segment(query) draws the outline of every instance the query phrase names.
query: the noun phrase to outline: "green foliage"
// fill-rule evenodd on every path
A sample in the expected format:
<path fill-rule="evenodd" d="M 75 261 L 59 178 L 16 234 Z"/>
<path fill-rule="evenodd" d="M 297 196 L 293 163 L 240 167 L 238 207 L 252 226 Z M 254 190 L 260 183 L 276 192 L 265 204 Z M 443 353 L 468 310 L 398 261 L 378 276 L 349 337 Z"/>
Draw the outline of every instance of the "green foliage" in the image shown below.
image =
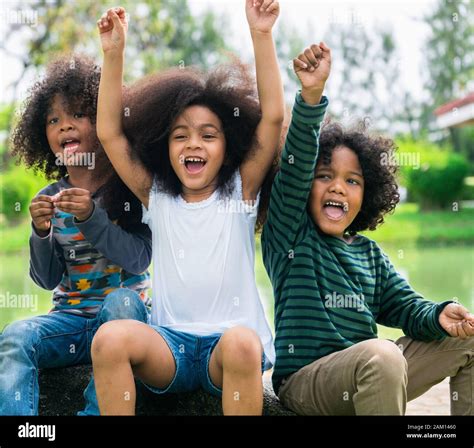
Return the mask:
<path fill-rule="evenodd" d="M 0 131 L 3 131 L 8 129 L 9 121 L 12 115 L 14 107 L 13 103 L 9 104 L 4 104 L 0 105 Z"/>
<path fill-rule="evenodd" d="M 414 203 L 404 203 L 397 206 L 393 214 L 386 215 L 384 224 L 380 225 L 376 230 L 363 232 L 366 236 L 385 246 L 402 247 L 427 246 L 458 245 L 463 243 L 472 245 L 474 241 L 474 209 L 462 207 L 456 211 L 452 209 L 443 210 L 421 211 L 419 205 Z"/>
<path fill-rule="evenodd" d="M 440 148 L 428 142 L 415 142 L 411 140 L 399 141 L 399 157 L 403 181 L 408 189 L 410 197 L 416 200 L 422 209 L 428 209 L 445 208 L 452 205 L 452 203 L 461 200 L 464 187 L 464 179 L 467 175 L 469 170 L 468 162 L 462 155 L 454 153 L 446 148 Z M 412 163 L 403 163 L 408 161 Z"/>
<path fill-rule="evenodd" d="M 431 30 L 431 34 L 426 43 L 425 52 L 426 67 L 429 75 L 428 88 L 435 107 L 453 99 L 465 92 L 468 82 L 474 78 L 474 60 L 471 56 L 474 52 L 474 24 L 473 20 L 474 10 L 474 3 L 470 1 L 464 2 L 457 0 L 453 1 L 439 0 L 431 12 L 425 16 L 425 22 Z"/>
<path fill-rule="evenodd" d="M 15 165 L 7 171 L 0 174 L 0 187 L 2 194 L 0 204 L 0 212 L 10 221 L 16 221 L 28 215 L 28 208 L 32 198 L 37 194 L 39 190 L 47 185 L 48 181 L 40 175 L 34 174 L 31 170 L 27 171 L 24 167 Z"/>

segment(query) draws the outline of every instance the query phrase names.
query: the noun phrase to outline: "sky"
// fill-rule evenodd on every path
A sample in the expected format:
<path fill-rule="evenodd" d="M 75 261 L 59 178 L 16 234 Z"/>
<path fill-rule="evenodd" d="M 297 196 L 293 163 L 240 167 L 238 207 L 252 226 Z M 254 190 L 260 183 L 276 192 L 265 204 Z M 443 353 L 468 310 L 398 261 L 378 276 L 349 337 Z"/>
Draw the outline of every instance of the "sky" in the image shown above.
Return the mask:
<path fill-rule="evenodd" d="M 279 20 L 302 29 L 309 30 L 317 41 L 321 40 L 334 23 L 344 23 L 350 26 L 354 23 L 369 27 L 375 25 L 390 26 L 393 30 L 398 47 L 400 59 L 401 75 L 409 89 L 416 98 L 421 94 L 422 79 L 420 71 L 422 67 L 422 46 L 430 29 L 420 21 L 424 14 L 432 9 L 435 0 L 392 1 L 388 0 L 369 1 L 313 0 L 281 0 L 281 14 Z M 212 8 L 218 15 L 226 15 L 229 24 L 228 35 L 229 41 L 241 56 L 249 55 L 252 47 L 249 32 L 241 32 L 247 28 L 243 0 L 188 0 L 192 12 L 198 14 Z M 0 103 L 9 99 L 8 85 L 20 74 L 21 66 L 12 58 L 2 57 L 3 63 L 0 72 Z M 7 16 L 4 10 L 11 8 L 12 2 L 0 0 L 0 33 Z M 24 91 L 33 80 L 27 78 L 19 90 Z M 32 2 L 25 1 L 23 5 L 31 5 Z M 11 52 L 16 52 L 19 48 L 11 48 Z"/>

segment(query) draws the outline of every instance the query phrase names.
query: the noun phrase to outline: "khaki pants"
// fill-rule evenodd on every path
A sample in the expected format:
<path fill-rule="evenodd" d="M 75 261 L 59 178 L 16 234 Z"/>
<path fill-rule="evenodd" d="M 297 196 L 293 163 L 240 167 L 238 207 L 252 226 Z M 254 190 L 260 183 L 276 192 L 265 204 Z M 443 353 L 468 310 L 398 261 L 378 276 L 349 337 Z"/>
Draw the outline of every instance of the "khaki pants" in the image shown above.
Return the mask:
<path fill-rule="evenodd" d="M 341 351 L 333 353 L 305 366 L 285 380 L 279 390 L 279 398 L 284 405 L 298 414 L 305 415 L 401 415 L 405 413 L 407 401 L 413 400 L 447 377 L 451 377 L 450 383 L 451 401 L 451 415 L 473 415 L 474 381 L 474 336 L 464 340 L 448 337 L 441 341 L 426 342 L 416 341 L 408 337 L 402 337 L 395 342 L 379 339 L 373 339 L 361 342 Z"/>

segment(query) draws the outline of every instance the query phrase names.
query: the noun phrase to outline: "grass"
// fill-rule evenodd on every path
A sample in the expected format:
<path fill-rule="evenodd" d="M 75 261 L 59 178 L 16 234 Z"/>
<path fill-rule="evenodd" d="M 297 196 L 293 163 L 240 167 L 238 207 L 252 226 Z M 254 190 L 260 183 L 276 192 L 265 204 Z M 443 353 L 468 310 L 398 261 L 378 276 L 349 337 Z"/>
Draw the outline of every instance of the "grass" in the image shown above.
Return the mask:
<path fill-rule="evenodd" d="M 474 209 L 468 208 L 462 208 L 458 211 L 420 211 L 417 204 L 409 203 L 398 205 L 394 214 L 386 216 L 385 223 L 374 231 L 362 232 L 368 237 L 380 243 L 391 244 L 395 245 L 400 243 L 418 245 L 436 245 L 451 244 L 474 243 Z"/>

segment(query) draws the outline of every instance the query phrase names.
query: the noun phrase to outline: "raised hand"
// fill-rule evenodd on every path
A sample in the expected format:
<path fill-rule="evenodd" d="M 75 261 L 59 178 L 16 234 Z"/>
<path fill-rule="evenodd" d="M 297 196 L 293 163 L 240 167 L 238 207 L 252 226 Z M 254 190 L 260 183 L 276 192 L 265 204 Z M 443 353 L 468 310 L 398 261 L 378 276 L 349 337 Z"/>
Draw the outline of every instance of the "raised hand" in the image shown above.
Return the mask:
<path fill-rule="evenodd" d="M 29 211 L 32 219 L 33 224 L 38 234 L 42 236 L 46 236 L 49 232 L 51 227 L 51 220 L 54 215 L 54 207 L 52 197 L 47 195 L 37 195 L 32 201 L 29 207 Z"/>
<path fill-rule="evenodd" d="M 270 0 L 246 0 L 246 13 L 247 19 L 251 32 L 270 33 L 272 28 L 278 17 L 280 9 L 278 1 Z"/>
<path fill-rule="evenodd" d="M 63 190 L 52 198 L 54 205 L 61 211 L 74 215 L 78 220 L 83 221 L 87 219 L 92 214 L 94 205 L 92 199 L 90 192 L 87 190 L 79 188 L 71 188 Z"/>
<path fill-rule="evenodd" d="M 128 28 L 128 24 L 125 9 L 121 7 L 115 7 L 107 10 L 97 22 L 100 35 L 102 48 L 104 53 L 111 51 L 123 51 L 125 47 L 126 36 Z"/>
<path fill-rule="evenodd" d="M 455 303 L 449 303 L 439 315 L 439 324 L 453 337 L 458 337 L 462 339 L 469 337 L 474 336 L 474 315 L 469 313 L 469 311 L 462 305 Z"/>
<path fill-rule="evenodd" d="M 323 41 L 319 45 L 314 44 L 307 48 L 293 60 L 293 64 L 294 70 L 301 83 L 303 91 L 310 92 L 321 95 L 331 70 L 331 51 Z"/>

